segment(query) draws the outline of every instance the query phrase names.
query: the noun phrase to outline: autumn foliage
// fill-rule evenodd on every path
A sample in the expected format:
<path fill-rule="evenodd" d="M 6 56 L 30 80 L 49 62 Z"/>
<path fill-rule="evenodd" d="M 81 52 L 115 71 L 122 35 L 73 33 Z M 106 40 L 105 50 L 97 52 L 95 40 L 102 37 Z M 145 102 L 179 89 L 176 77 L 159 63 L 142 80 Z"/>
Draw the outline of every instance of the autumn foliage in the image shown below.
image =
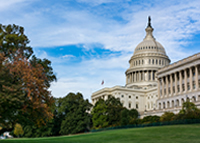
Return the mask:
<path fill-rule="evenodd" d="M 52 71 L 52 69 L 50 65 L 50 61 L 46 60 L 41 60 L 32 55 L 33 54 L 32 48 L 26 45 L 30 42 L 24 34 L 24 28 L 14 25 L 4 26 L 0 25 L 0 87 L 0 123 L 5 126 L 11 125 L 12 128 L 18 121 L 25 122 L 31 122 L 38 126 L 46 124 L 49 120 L 53 118 L 53 115 L 51 111 L 51 106 L 53 105 L 54 101 L 48 88 L 50 87 L 50 82 L 56 80 L 56 78 Z M 33 59 L 30 59 L 31 55 Z M 47 62 L 48 64 L 44 63 Z"/>

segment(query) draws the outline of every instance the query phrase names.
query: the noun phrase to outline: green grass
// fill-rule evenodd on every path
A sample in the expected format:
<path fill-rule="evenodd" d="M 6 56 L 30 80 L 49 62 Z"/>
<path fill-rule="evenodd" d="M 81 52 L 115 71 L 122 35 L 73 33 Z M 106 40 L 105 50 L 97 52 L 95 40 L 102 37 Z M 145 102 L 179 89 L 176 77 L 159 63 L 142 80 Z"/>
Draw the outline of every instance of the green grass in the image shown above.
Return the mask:
<path fill-rule="evenodd" d="M 155 127 L 135 128 L 125 129 L 115 130 L 111 130 L 99 132 L 84 134 L 68 136 L 53 137 L 37 138 L 24 138 L 14 139 L 0 140 L 0 142 L 7 143 L 13 143 L 11 142 L 18 143 L 72 143 L 124 143 L 172 143 L 170 142 L 177 143 L 200 143 L 200 124 L 192 124 L 188 125 L 181 125 L 161 126 Z"/>

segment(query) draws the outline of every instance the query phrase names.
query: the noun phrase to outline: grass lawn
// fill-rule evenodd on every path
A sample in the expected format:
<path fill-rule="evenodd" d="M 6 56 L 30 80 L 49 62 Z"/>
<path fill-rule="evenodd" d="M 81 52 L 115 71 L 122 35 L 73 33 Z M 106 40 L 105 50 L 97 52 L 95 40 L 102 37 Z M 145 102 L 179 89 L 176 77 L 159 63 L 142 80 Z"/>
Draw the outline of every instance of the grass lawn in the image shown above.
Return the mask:
<path fill-rule="evenodd" d="M 12 143 L 10 142 L 19 143 L 70 143 L 68 142 L 77 143 L 141 143 L 172 143 L 170 142 L 177 143 L 200 143 L 200 124 L 192 124 L 188 125 L 177 125 L 165 126 L 151 127 L 139 128 L 135 128 L 116 130 L 111 130 L 99 132 L 84 134 L 68 136 L 51 137 L 39 138 L 24 138 L 14 139 L 0 140 L 0 142 L 7 143 Z"/>

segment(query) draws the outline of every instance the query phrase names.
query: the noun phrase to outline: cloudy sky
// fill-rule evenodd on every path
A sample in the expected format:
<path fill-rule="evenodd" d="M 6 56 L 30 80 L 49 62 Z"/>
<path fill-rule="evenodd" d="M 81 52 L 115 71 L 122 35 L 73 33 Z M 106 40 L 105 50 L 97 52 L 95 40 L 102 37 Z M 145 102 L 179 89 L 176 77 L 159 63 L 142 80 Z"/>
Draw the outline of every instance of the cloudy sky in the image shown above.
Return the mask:
<path fill-rule="evenodd" d="M 117 85 L 125 86 L 125 72 L 129 65 L 128 61 L 133 54 L 135 47 L 142 41 L 145 36 L 145 30 L 147 23 L 147 17 L 150 15 L 152 19 L 152 25 L 154 29 L 154 37 L 165 47 L 168 57 L 174 62 L 196 53 L 200 52 L 200 4 L 199 0 L 181 0 L 177 1 L 171 0 L 163 1 L 165 0 L 0 0 L 0 21 L 3 25 L 12 24 L 16 24 L 24 27 L 26 35 L 30 38 L 30 43 L 37 57 L 51 59 L 53 69 L 57 76 L 58 81 L 52 84 L 51 89 L 53 97 L 62 97 L 66 95 L 70 92 L 81 92 L 85 98 L 90 99 L 91 93 L 105 87 L 111 87 Z M 101 85 L 102 80 L 104 80 L 104 85 Z"/>

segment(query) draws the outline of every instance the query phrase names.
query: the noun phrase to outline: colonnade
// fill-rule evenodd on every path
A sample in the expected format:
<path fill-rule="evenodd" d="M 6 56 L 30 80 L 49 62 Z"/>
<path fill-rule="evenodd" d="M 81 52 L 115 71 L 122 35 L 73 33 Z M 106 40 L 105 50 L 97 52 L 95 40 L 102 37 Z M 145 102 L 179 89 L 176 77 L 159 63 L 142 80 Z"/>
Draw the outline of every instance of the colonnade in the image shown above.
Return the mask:
<path fill-rule="evenodd" d="M 162 101 L 158 102 L 158 109 L 167 109 L 174 108 L 178 108 L 182 107 L 182 105 L 187 99 L 192 102 L 194 103 L 199 102 L 200 102 L 200 95 L 195 95 L 191 97 L 183 97 L 175 98 L 170 100 Z"/>
<path fill-rule="evenodd" d="M 154 70 L 146 70 L 142 71 L 134 71 L 127 74 L 126 78 L 126 82 L 127 84 L 135 82 L 148 81 L 155 81 L 155 77 L 156 77 L 155 75 L 156 71 Z"/>
<path fill-rule="evenodd" d="M 186 93 L 187 92 L 191 92 L 199 89 L 200 87 L 200 82 L 199 77 L 200 73 L 200 69 L 199 65 L 195 65 L 197 66 L 194 66 L 184 69 L 178 71 L 165 76 L 160 78 L 158 78 L 158 94 L 159 98 L 166 97 L 174 96 L 178 94 Z"/>

